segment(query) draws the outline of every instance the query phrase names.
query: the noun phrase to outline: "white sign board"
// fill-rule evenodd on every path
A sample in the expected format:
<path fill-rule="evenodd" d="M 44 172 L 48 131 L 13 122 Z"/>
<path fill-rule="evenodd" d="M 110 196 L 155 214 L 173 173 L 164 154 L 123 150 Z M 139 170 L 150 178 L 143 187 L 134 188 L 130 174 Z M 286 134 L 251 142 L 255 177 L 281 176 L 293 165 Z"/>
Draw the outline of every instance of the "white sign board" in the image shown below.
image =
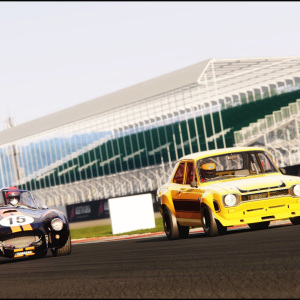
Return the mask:
<path fill-rule="evenodd" d="M 112 229 L 113 234 L 117 234 L 127 232 L 143 229 L 155 228 L 155 221 L 151 194 L 142 194 L 144 195 L 139 195 L 124 197 L 108 199 L 109 207 Z"/>

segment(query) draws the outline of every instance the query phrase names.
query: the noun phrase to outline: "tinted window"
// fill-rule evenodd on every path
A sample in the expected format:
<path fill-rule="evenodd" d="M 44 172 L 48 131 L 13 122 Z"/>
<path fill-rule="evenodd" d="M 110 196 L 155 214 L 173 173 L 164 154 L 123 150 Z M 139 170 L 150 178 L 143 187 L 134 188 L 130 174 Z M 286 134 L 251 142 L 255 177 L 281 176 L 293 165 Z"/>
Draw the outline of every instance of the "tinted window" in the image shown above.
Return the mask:
<path fill-rule="evenodd" d="M 216 172 L 223 171 L 239 170 L 243 169 L 244 163 L 244 161 L 243 154 L 238 153 L 234 154 L 229 154 L 211 157 L 208 158 L 213 161 L 216 165 Z M 203 159 L 202 159 L 197 162 L 198 170 L 200 169 L 200 166 Z"/>
<path fill-rule="evenodd" d="M 234 177 L 243 176 L 249 176 L 258 174 L 275 172 L 279 172 L 279 171 L 268 154 L 263 151 L 248 151 L 250 152 L 232 153 L 226 154 L 209 157 L 204 158 L 197 161 L 198 174 L 200 175 L 201 171 L 200 168 L 201 164 L 204 160 L 208 160 L 213 161 L 216 165 L 216 176 L 209 180 L 214 180 L 230 178 L 227 176 L 236 176 Z"/>
<path fill-rule="evenodd" d="M 262 173 L 261 169 L 259 165 L 255 154 L 252 153 L 250 156 L 250 169 L 251 171 L 256 173 L 259 174 L 257 173 Z"/>
<path fill-rule="evenodd" d="M 187 163 L 186 180 L 186 184 L 190 184 L 192 181 L 196 181 L 197 180 L 196 175 L 196 173 L 194 163 L 190 162 L 192 163 Z"/>
<path fill-rule="evenodd" d="M 181 163 L 178 168 L 173 181 L 174 183 L 183 184 L 183 180 L 185 165 L 185 163 Z"/>
<path fill-rule="evenodd" d="M 20 205 L 25 206 L 36 209 L 37 207 L 35 202 L 28 191 L 16 190 L 12 190 L 6 189 L 1 193 L 0 200 L 0 206 L 4 205 L 8 205 L 11 206 L 11 202 L 10 204 L 7 197 L 7 195 L 13 191 L 17 194 L 15 198 L 17 199 L 17 203 L 13 205 L 17 206 Z"/>
<path fill-rule="evenodd" d="M 264 169 L 265 173 L 276 172 L 278 172 L 274 165 L 270 159 L 267 154 L 263 153 L 258 153 L 259 158 Z"/>

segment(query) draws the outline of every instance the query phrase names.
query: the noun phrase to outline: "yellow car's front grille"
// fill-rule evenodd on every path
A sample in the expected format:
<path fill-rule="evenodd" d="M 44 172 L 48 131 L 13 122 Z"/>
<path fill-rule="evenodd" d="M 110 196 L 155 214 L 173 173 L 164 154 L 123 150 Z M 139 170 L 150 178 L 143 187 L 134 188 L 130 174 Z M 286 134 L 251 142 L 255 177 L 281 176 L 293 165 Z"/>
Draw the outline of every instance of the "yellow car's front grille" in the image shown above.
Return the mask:
<path fill-rule="evenodd" d="M 289 195 L 289 190 L 287 189 L 283 189 L 285 190 L 281 190 L 271 191 L 269 192 L 270 196 L 271 197 L 275 197 L 283 195 Z"/>
<path fill-rule="evenodd" d="M 281 189 L 283 190 L 278 190 L 265 192 L 252 194 L 244 195 L 242 195 L 242 201 L 246 201 L 255 200 L 264 199 L 273 197 L 284 196 L 289 195 L 289 190 L 287 189 Z"/>
<path fill-rule="evenodd" d="M 243 195 L 242 197 L 242 201 L 256 200 L 266 198 L 268 197 L 268 192 L 263 192 L 265 193 L 260 193 L 247 195 Z"/>

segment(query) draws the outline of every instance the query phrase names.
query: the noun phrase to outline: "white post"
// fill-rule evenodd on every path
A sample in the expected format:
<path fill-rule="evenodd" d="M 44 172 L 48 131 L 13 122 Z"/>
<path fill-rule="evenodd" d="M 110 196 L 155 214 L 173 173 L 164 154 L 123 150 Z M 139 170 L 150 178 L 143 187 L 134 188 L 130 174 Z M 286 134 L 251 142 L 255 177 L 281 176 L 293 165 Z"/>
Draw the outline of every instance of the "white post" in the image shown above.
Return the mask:
<path fill-rule="evenodd" d="M 179 127 L 180 138 L 182 150 L 183 156 L 185 156 L 184 145 L 183 146 L 182 135 L 182 131 L 181 130 L 180 119 L 178 123 Z"/>
<path fill-rule="evenodd" d="M 216 95 L 218 106 L 219 117 L 221 129 L 222 134 L 223 144 L 224 148 L 226 148 L 225 137 L 224 133 L 223 124 L 222 118 L 221 111 L 218 100 L 219 98 L 218 90 L 215 74 L 213 61 L 212 63 L 212 69 L 214 81 Z"/>
<path fill-rule="evenodd" d="M 191 110 L 193 110 L 194 122 L 195 129 L 196 135 L 196 137 L 198 149 L 199 153 L 201 150 L 199 140 L 198 130 L 197 125 L 195 113 L 194 107 L 192 107 Z"/>
<path fill-rule="evenodd" d="M 175 136 L 175 134 L 173 134 L 174 145 L 176 158 L 176 162 L 178 159 L 177 146 Z"/>
<path fill-rule="evenodd" d="M 169 149 L 169 145 L 167 145 L 168 156 L 168 160 L 170 169 L 170 172 L 172 170 L 171 163 L 170 153 Z"/>
<path fill-rule="evenodd" d="M 149 179 L 150 187 L 151 185 L 151 190 L 153 190 L 153 187 L 152 180 L 148 177 L 141 172 L 143 171 L 139 172 L 139 174 L 146 178 L 148 181 Z"/>

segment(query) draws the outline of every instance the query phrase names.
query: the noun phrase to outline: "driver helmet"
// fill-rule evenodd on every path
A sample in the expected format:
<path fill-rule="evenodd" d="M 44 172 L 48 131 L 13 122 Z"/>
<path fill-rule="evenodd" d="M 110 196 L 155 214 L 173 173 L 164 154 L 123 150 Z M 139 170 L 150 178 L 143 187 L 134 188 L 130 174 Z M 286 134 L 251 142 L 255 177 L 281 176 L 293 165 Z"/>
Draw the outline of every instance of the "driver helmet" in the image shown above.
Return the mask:
<path fill-rule="evenodd" d="M 215 177 L 216 175 L 216 165 L 213 161 L 209 159 L 206 159 L 201 162 L 200 169 L 201 177 L 204 179 L 210 179 Z"/>
<path fill-rule="evenodd" d="M 6 193 L 7 204 L 10 204 L 14 206 L 18 204 L 20 199 L 20 192 L 19 192 L 17 187 L 9 187 L 8 190 L 11 190 Z"/>

